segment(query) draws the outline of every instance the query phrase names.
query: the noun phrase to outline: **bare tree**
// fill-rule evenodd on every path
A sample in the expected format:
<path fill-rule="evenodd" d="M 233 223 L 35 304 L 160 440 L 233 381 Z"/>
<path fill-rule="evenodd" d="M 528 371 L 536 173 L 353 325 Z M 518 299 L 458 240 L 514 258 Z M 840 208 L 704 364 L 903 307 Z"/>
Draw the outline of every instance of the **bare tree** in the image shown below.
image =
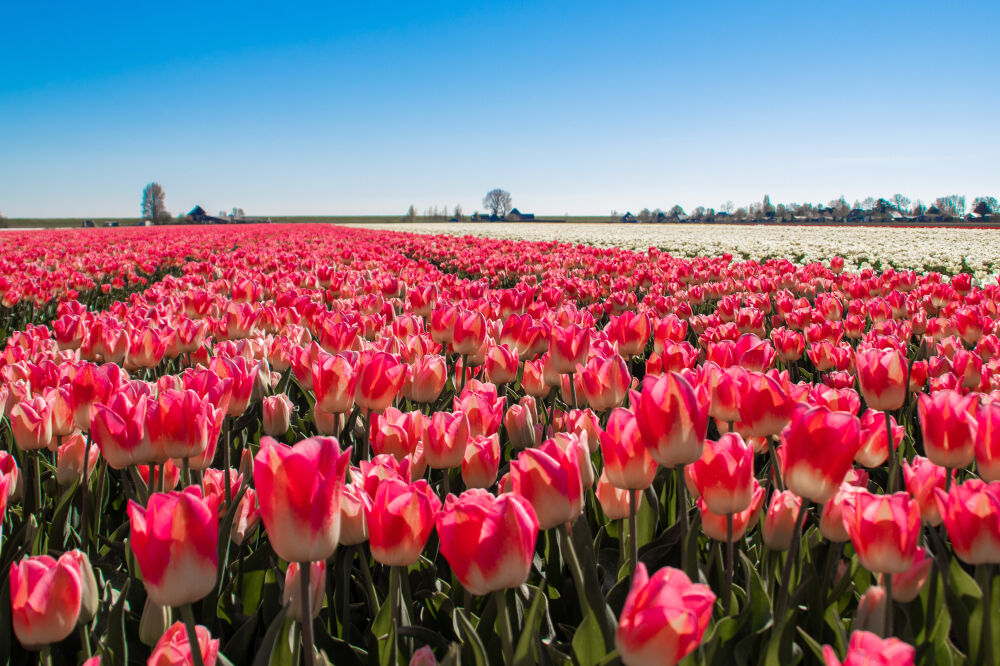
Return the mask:
<path fill-rule="evenodd" d="M 872 210 L 875 203 L 875 199 L 870 196 L 864 199 L 861 203 L 860 207 L 864 210 L 868 211 Z"/>
<path fill-rule="evenodd" d="M 463 210 L 461 205 L 456 205 L 454 209 L 454 217 L 458 220 L 464 220 L 463 214 Z"/>
<path fill-rule="evenodd" d="M 165 201 L 165 192 L 162 186 L 156 182 L 151 182 L 143 189 L 142 206 L 142 215 L 144 219 L 150 220 L 155 224 L 161 224 L 166 222 L 170 217 L 170 213 L 166 210 Z"/>
<path fill-rule="evenodd" d="M 745 219 L 748 215 L 748 210 L 744 207 L 739 207 L 734 211 L 733 216 L 737 219 Z"/>
<path fill-rule="evenodd" d="M 620 220 L 621 216 L 617 210 L 612 210 L 609 217 L 611 222 L 616 222 Z"/>
<path fill-rule="evenodd" d="M 732 200 L 727 200 L 720 209 L 728 214 L 732 214 L 734 210 L 734 204 Z"/>
<path fill-rule="evenodd" d="M 231 217 L 236 220 L 241 220 L 245 217 L 245 213 L 243 209 L 238 207 L 233 207 Z"/>
<path fill-rule="evenodd" d="M 411 204 L 407 212 L 406 217 L 410 223 L 415 222 L 416 214 L 415 206 Z"/>
<path fill-rule="evenodd" d="M 652 217 L 652 212 L 647 208 L 643 208 L 637 215 L 638 220 L 643 223 L 647 223 L 651 221 Z"/>
<path fill-rule="evenodd" d="M 685 215 L 684 209 L 679 205 L 675 205 L 669 210 L 668 214 L 673 217 L 678 218 Z"/>
<path fill-rule="evenodd" d="M 500 188 L 495 188 L 487 193 L 483 199 L 483 204 L 492 214 L 503 218 L 511 208 L 512 199 L 510 193 Z"/>
<path fill-rule="evenodd" d="M 966 204 L 966 200 L 964 195 L 953 194 L 945 197 L 938 198 L 935 202 L 935 206 L 943 213 L 957 217 L 964 215 Z"/>
<path fill-rule="evenodd" d="M 896 209 L 901 213 L 910 206 L 911 202 L 909 198 L 900 193 L 897 193 L 892 196 L 891 200 Z"/>

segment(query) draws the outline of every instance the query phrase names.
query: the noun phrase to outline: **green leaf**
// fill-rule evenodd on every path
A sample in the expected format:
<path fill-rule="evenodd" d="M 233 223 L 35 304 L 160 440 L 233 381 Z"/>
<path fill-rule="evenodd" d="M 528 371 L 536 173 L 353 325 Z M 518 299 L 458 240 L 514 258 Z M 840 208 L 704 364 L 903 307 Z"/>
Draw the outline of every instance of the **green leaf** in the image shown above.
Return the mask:
<path fill-rule="evenodd" d="M 534 639 L 538 636 L 543 614 L 543 605 L 547 607 L 546 596 L 544 592 L 536 587 L 527 586 L 532 593 L 532 602 L 524 622 L 515 650 L 513 661 L 514 666 L 529 666 L 537 662 L 533 649 Z"/>
<path fill-rule="evenodd" d="M 283 607 L 271 623 L 258 650 L 257 655 L 253 662 L 253 666 L 269 666 L 271 662 L 271 655 L 277 642 L 279 637 L 283 632 L 287 607 Z"/>
<path fill-rule="evenodd" d="M 261 620 L 261 614 L 257 613 L 245 621 L 226 643 L 222 651 L 229 655 L 239 663 L 246 663 L 254 653 L 254 645 Z"/>
<path fill-rule="evenodd" d="M 823 654 L 822 656 L 823 649 L 819 642 L 806 633 L 802 627 L 798 627 L 797 630 L 799 635 L 804 641 L 816 658 L 817 662 L 823 663 Z"/>
<path fill-rule="evenodd" d="M 128 662 L 128 643 L 125 630 L 125 608 L 127 593 L 132 579 L 126 579 L 110 612 L 106 641 L 106 648 L 110 658 L 107 660 L 110 666 L 125 666 Z M 111 586 L 109 582 L 103 598 L 111 598 Z"/>
<path fill-rule="evenodd" d="M 572 641 L 572 652 L 577 664 L 581 666 L 596 666 L 607 654 L 600 626 L 591 609 L 575 632 Z"/>
<path fill-rule="evenodd" d="M 59 500 L 52 518 L 49 529 L 49 539 L 50 543 L 60 544 L 60 546 L 66 545 L 69 511 L 72 505 L 72 499 L 80 482 L 75 482 L 71 487 L 64 491 Z"/>
<path fill-rule="evenodd" d="M 489 662 L 486 656 L 485 648 L 478 634 L 466 616 L 464 609 L 458 608 L 455 613 L 460 635 L 462 636 L 463 644 L 471 653 L 475 666 L 488 666 Z"/>
<path fill-rule="evenodd" d="M 10 664 L 10 653 L 13 640 L 10 598 L 10 585 L 9 576 L 4 575 L 2 585 L 0 585 L 0 663 L 6 664 Z"/>

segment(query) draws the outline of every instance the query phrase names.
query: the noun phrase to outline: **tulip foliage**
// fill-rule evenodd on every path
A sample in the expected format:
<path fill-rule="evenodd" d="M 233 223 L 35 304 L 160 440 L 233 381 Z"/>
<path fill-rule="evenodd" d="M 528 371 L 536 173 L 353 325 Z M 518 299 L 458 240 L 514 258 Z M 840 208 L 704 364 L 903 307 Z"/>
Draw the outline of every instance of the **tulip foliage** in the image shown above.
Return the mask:
<path fill-rule="evenodd" d="M 868 269 L 845 273 L 842 259 L 804 265 L 785 259 L 737 261 L 730 255 L 681 259 L 654 248 L 643 253 L 578 245 L 422 235 L 315 225 L 200 229 L 161 228 L 50 232 L 44 244 L 12 232 L 0 240 L 0 572 L 0 663 L 107 664 L 626 664 L 1000 664 L 1000 289 L 963 275 Z"/>

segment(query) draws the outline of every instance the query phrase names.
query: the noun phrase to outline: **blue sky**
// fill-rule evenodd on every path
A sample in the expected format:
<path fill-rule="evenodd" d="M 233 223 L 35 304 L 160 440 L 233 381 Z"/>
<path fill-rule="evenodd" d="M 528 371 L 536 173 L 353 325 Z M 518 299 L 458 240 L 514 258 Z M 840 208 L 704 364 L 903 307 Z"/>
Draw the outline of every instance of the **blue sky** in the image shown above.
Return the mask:
<path fill-rule="evenodd" d="M 10 217 L 137 216 L 142 186 L 155 179 L 166 188 L 168 209 L 177 214 L 199 203 L 211 212 L 239 205 L 251 214 L 376 214 L 459 204 L 470 214 L 491 187 L 505 187 L 522 210 L 556 214 L 599 214 L 650 207 L 743 204 L 769 194 L 773 201 L 826 201 L 844 193 L 850 200 L 899 192 L 927 201 L 944 194 L 1000 194 L 1000 41 L 996 37 L 1000 6 L 998 2 L 809 2 L 575 2 L 159 3 L 3 3 L 0 7 L 0 212 Z"/>

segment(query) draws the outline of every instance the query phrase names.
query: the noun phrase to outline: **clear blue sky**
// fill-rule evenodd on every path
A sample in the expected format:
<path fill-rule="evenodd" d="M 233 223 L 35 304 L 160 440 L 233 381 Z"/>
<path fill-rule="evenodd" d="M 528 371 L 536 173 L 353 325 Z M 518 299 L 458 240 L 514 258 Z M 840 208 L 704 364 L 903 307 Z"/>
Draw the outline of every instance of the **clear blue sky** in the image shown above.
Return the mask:
<path fill-rule="evenodd" d="M 201 2 L 0 3 L 0 212 L 10 216 L 138 216 L 142 187 L 152 179 L 164 184 L 169 210 L 182 213 L 199 203 L 211 212 L 238 205 L 253 214 L 376 214 L 459 204 L 470 214 L 491 187 L 505 187 L 522 210 L 548 213 L 599 214 L 650 207 L 743 204 L 769 193 L 773 201 L 826 201 L 844 193 L 850 200 L 899 192 L 926 201 L 945 194 L 1000 194 L 1000 2 L 665 2 L 241 2 Z"/>

